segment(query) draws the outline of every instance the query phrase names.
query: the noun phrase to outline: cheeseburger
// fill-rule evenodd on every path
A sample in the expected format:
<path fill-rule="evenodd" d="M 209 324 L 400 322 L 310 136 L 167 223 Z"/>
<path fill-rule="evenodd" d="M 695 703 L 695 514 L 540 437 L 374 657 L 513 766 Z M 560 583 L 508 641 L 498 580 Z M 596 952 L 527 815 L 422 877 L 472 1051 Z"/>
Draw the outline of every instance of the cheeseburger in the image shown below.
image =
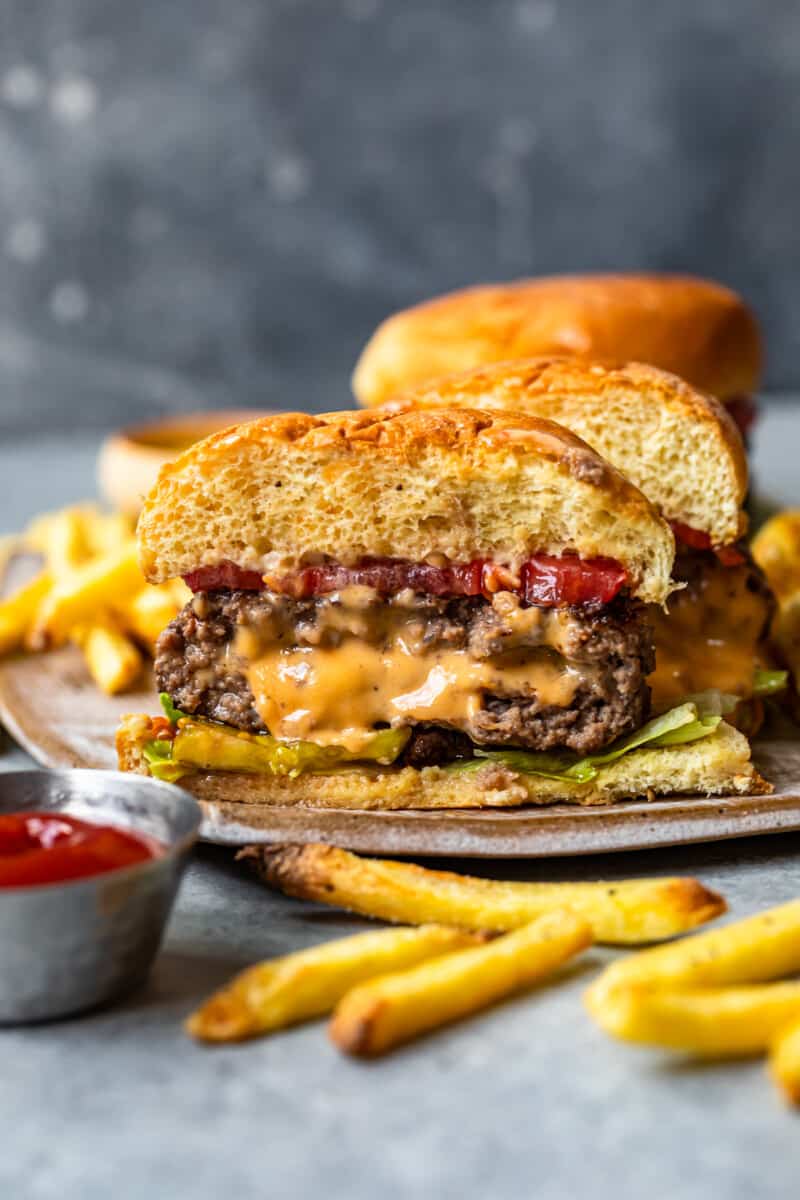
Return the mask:
<path fill-rule="evenodd" d="M 143 570 L 152 583 L 183 576 L 195 596 L 159 640 L 156 668 L 165 715 L 125 717 L 117 741 L 121 767 L 179 781 L 202 799 L 362 809 L 510 806 L 559 800 L 598 804 L 638 794 L 753 792 L 767 787 L 753 769 L 747 740 L 699 697 L 651 717 L 648 679 L 654 664 L 648 608 L 669 600 L 674 534 L 650 501 L 581 439 L 549 420 L 530 415 L 451 408 L 388 413 L 291 414 L 264 418 L 208 438 L 164 469 L 142 512 L 138 532 Z"/>

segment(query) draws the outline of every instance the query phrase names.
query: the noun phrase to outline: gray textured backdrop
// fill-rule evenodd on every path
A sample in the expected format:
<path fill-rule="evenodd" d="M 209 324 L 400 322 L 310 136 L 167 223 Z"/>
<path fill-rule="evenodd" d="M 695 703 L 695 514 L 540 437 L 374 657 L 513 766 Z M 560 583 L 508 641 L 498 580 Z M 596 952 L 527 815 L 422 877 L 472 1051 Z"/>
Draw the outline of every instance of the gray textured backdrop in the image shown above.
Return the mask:
<path fill-rule="evenodd" d="M 469 281 L 564 269 L 645 267 L 696 270 L 729 281 L 747 293 L 769 330 L 771 386 L 800 384 L 798 185 L 800 181 L 800 3 L 791 0 L 325 0 L 0 0 L 0 423 L 4 429 L 111 425 L 128 416 L 209 403 L 326 407 L 348 403 L 348 371 L 369 330 L 392 308 Z"/>

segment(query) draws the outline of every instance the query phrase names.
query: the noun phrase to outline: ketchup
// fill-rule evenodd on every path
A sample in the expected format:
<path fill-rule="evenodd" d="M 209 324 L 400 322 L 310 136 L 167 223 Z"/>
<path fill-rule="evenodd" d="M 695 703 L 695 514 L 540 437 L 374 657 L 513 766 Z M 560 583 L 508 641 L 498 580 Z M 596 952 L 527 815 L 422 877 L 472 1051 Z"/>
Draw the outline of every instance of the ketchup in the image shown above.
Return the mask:
<path fill-rule="evenodd" d="M 60 812 L 47 811 L 0 814 L 0 888 L 49 884 L 90 877 L 150 860 L 165 853 L 162 844 L 146 836 L 105 825 L 94 824 Z"/>

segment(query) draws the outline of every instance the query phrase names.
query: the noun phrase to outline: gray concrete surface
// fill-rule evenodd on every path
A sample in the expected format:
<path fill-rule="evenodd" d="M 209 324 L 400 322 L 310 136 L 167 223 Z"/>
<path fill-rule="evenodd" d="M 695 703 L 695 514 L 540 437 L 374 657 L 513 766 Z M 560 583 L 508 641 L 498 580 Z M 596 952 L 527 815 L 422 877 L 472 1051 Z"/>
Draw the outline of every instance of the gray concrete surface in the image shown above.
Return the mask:
<path fill-rule="evenodd" d="M 606 1040 L 581 1010 L 580 994 L 606 953 L 595 951 L 562 980 L 370 1065 L 340 1058 L 318 1024 L 243 1046 L 209 1049 L 196 1046 L 181 1033 L 182 1018 L 211 990 L 248 962 L 362 928 L 360 922 L 267 892 L 233 863 L 230 853 L 206 847 L 195 856 L 149 985 L 118 1008 L 35 1028 L 0 1031 L 0 1126 L 6 1131 L 0 1161 L 0 1196 L 5 1200 L 204 1200 L 317 1199 L 556 1200 L 786 1200 L 796 1194 L 800 1154 L 800 1119 L 784 1110 L 758 1062 L 701 1066 Z M 800 894 L 800 835 L 604 858 L 526 864 L 474 863 L 470 868 L 501 877 L 554 879 L 692 872 L 727 895 L 734 918 Z M 31 440 L 0 445 L 0 520 L 9 530 L 43 507 L 87 494 L 94 450 L 93 440 Z M 771 410 L 759 435 L 755 466 L 767 492 L 781 502 L 800 501 L 795 453 L 800 427 L 799 410 Z M 26 756 L 0 740 L 0 770 L 24 765 Z"/>

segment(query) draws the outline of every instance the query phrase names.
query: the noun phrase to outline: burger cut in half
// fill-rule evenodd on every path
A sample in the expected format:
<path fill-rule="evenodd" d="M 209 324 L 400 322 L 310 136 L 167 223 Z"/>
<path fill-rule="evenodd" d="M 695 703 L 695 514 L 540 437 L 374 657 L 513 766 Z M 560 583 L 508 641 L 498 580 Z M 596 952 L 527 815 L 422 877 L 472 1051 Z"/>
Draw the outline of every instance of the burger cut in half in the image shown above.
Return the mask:
<path fill-rule="evenodd" d="M 353 377 L 353 388 L 360 405 L 377 406 L 413 387 L 436 378 L 503 361 L 548 355 L 569 356 L 612 363 L 643 362 L 672 372 L 720 400 L 745 435 L 755 419 L 754 394 L 760 383 L 762 356 L 760 330 L 753 314 L 739 294 L 711 280 L 673 274 L 589 274 L 551 276 L 476 286 L 443 295 L 392 315 L 376 330 L 361 355 Z"/>
<path fill-rule="evenodd" d="M 518 414 L 446 410 L 275 416 L 245 424 L 201 442 L 165 469 L 141 512 L 139 533 L 142 567 L 152 583 L 182 576 L 196 594 L 160 639 L 155 667 L 166 715 L 125 717 L 117 738 L 121 767 L 179 781 L 202 799 L 361 809 L 509 806 L 562 800 L 595 804 L 643 794 L 757 792 L 767 787 L 751 765 L 748 741 L 700 700 L 683 702 L 652 720 L 648 683 L 654 655 L 646 608 L 668 600 L 675 540 L 668 526 L 641 493 L 581 440 L 550 421 Z"/>
<path fill-rule="evenodd" d="M 572 359 L 532 359 L 493 365 L 421 386 L 387 407 L 391 410 L 453 406 L 498 412 L 512 410 L 556 421 L 580 436 L 642 490 L 673 528 L 677 552 L 672 576 L 679 585 L 663 608 L 655 607 L 649 616 L 655 633 L 656 668 L 649 680 L 654 711 L 663 711 L 687 695 L 716 689 L 741 729 L 756 733 L 763 716 L 763 698 L 784 687 L 787 673 L 776 670 L 767 638 L 776 603 L 762 570 L 756 565 L 743 538 L 748 523 L 743 507 L 749 479 L 742 439 L 732 419 L 717 401 L 666 372 L 635 362 L 613 369 Z"/>

